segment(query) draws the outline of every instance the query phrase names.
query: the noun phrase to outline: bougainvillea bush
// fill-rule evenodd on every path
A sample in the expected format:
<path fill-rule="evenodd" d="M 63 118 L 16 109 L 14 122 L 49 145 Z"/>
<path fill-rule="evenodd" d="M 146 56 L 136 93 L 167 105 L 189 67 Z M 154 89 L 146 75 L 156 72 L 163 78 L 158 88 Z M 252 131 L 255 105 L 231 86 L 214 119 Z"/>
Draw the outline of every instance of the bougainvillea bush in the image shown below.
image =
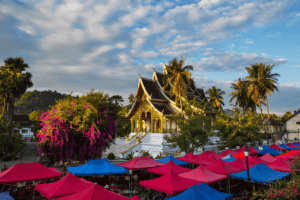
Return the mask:
<path fill-rule="evenodd" d="M 77 99 L 69 98 L 57 101 L 56 105 L 49 111 L 42 114 L 40 118 L 42 129 L 38 132 L 37 136 L 39 139 L 39 149 L 40 157 L 43 152 L 53 163 L 61 161 L 65 162 L 71 160 L 85 161 L 90 159 L 101 158 L 103 150 L 108 147 L 114 139 L 117 133 L 116 122 L 118 108 L 109 100 L 109 96 L 102 92 L 94 93 L 92 89 L 92 92 Z"/>

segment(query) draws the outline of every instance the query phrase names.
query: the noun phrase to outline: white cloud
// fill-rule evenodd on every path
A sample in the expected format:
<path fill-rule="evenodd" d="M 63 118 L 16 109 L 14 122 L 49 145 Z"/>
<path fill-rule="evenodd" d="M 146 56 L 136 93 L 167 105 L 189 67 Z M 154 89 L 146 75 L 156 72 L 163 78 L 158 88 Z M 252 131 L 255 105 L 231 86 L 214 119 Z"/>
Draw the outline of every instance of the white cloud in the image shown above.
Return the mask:
<path fill-rule="evenodd" d="M 265 53 L 260 54 L 265 57 L 267 57 L 269 56 Z"/>
<path fill-rule="evenodd" d="M 294 16 L 299 17 L 300 15 L 300 13 L 299 13 Z"/>
<path fill-rule="evenodd" d="M 93 51 L 93 52 L 86 55 L 81 58 L 81 61 L 84 62 L 89 62 L 93 61 L 96 57 L 100 57 L 99 56 L 112 50 L 114 47 L 107 45 L 99 47 L 98 48 Z"/>
<path fill-rule="evenodd" d="M 254 42 L 250 40 L 246 40 L 245 44 L 246 43 L 249 44 L 253 44 Z"/>
<path fill-rule="evenodd" d="M 32 26 L 28 25 L 22 25 L 18 27 L 20 29 L 28 34 L 32 35 L 36 35 L 37 33 Z"/>

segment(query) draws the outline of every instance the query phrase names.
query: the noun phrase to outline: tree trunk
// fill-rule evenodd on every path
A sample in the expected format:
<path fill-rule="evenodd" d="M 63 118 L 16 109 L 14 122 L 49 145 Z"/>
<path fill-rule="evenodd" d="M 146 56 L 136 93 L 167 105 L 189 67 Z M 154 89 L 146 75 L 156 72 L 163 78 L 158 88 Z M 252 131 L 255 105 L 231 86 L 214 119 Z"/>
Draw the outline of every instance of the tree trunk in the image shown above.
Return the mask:
<path fill-rule="evenodd" d="M 9 123 L 10 109 L 11 104 L 11 100 L 10 97 L 7 101 L 7 106 L 6 119 L 6 123 Z"/>
<path fill-rule="evenodd" d="M 268 105 L 267 94 L 266 96 L 266 100 L 267 106 L 268 118 L 270 118 L 269 113 L 269 109 Z"/>
<path fill-rule="evenodd" d="M 12 128 L 13 116 L 13 111 L 14 101 L 14 97 L 12 97 L 10 107 L 10 126 L 8 138 L 8 141 L 11 141 Z"/>
<path fill-rule="evenodd" d="M 5 102 L 3 110 L 3 115 L 2 119 L 5 119 L 7 111 L 7 100 L 5 97 Z"/>
<path fill-rule="evenodd" d="M 259 102 L 259 106 L 261 114 L 261 117 L 263 121 L 263 119 L 262 110 L 260 100 Z"/>

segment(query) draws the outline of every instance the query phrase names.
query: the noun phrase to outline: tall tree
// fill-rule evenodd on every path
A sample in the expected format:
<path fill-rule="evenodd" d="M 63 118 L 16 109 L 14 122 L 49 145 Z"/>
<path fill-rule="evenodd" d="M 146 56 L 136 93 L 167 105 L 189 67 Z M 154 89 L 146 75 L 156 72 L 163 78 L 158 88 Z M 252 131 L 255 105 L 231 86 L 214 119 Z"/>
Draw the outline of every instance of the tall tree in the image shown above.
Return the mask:
<path fill-rule="evenodd" d="M 258 63 L 255 64 L 245 68 L 248 73 L 248 76 L 246 76 L 246 81 L 249 86 L 249 88 L 247 92 L 247 96 L 251 98 L 259 107 L 261 114 L 261 119 L 263 120 L 262 112 L 262 108 L 261 105 L 263 101 L 262 99 L 264 92 L 270 92 L 270 90 L 267 86 L 266 83 L 263 78 L 264 77 L 262 64 L 256 64 Z"/>
<path fill-rule="evenodd" d="M 22 58 L 18 57 L 19 58 L 9 58 L 4 61 L 5 65 L 1 67 L 0 78 L 0 88 L 2 88 L 1 94 L 6 94 L 7 104 L 8 102 L 9 107 L 8 111 L 7 118 L 10 122 L 11 125 L 8 137 L 9 142 L 11 140 L 12 126 L 13 115 L 15 98 L 19 97 L 26 92 L 27 88 L 31 87 L 34 85 L 31 81 L 32 76 L 30 72 L 22 73 L 28 68 L 28 64 L 24 63 L 24 61 Z"/>
<path fill-rule="evenodd" d="M 122 106 L 121 102 L 124 102 L 123 97 L 119 95 L 113 95 L 115 96 L 111 96 L 110 99 L 111 100 L 117 105 L 120 106 Z"/>
<path fill-rule="evenodd" d="M 189 65 L 183 67 L 184 65 L 185 57 L 181 57 L 181 61 L 180 59 L 178 62 L 177 57 L 170 61 L 168 65 L 166 65 L 167 74 L 163 79 L 164 85 L 163 89 L 164 91 L 169 84 L 171 86 L 170 95 L 171 97 L 175 95 L 175 104 L 177 105 L 179 100 L 181 109 L 182 111 L 182 102 L 181 98 L 186 96 L 187 90 L 187 84 L 192 84 L 193 80 L 191 79 L 191 75 L 190 70 L 193 70 L 193 66 Z"/>
<path fill-rule="evenodd" d="M 222 106 L 226 105 L 224 103 L 224 97 L 223 99 L 222 95 L 226 95 L 224 94 L 226 93 L 219 88 L 216 88 L 216 86 L 211 86 L 213 87 L 209 89 L 204 93 L 209 95 L 208 96 L 208 98 L 207 96 L 209 102 L 211 106 L 217 110 L 222 110 Z"/>
<path fill-rule="evenodd" d="M 134 94 L 130 94 L 128 98 L 129 100 L 129 104 L 133 104 L 134 103 L 135 95 Z"/>
<path fill-rule="evenodd" d="M 276 85 L 278 80 L 276 77 L 277 76 L 281 76 L 277 73 L 272 74 L 272 70 L 274 66 L 274 65 L 271 66 L 270 64 L 266 66 L 265 64 L 260 64 L 260 65 L 263 69 L 263 74 L 262 81 L 265 85 L 265 89 L 262 90 L 262 98 L 265 102 L 266 101 L 268 116 L 268 118 L 270 118 L 268 102 L 267 95 L 268 93 L 271 97 L 271 95 L 274 91 L 274 90 L 278 91 L 278 89 Z"/>
<path fill-rule="evenodd" d="M 282 121 L 286 121 L 288 119 L 292 116 L 292 112 L 291 111 L 287 111 L 282 117 Z"/>

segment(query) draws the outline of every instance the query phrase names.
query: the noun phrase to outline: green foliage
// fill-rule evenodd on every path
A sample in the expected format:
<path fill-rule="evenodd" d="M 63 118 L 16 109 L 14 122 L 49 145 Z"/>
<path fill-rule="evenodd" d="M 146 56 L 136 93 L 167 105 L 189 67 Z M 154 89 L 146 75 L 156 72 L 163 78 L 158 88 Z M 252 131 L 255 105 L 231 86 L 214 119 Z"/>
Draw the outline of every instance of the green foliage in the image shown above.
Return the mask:
<path fill-rule="evenodd" d="M 18 114 L 28 114 L 28 115 L 34 111 L 36 111 L 40 110 L 43 112 L 50 110 L 50 106 L 54 106 L 56 104 L 56 100 L 63 99 L 67 98 L 68 95 L 59 93 L 55 91 L 54 92 L 50 90 L 46 91 L 40 91 L 34 90 L 33 92 L 29 91 L 20 97 L 16 99 L 14 106 L 15 106 L 15 113 Z M 68 97 L 73 99 L 77 99 L 80 97 L 76 96 L 78 97 Z"/>
<path fill-rule="evenodd" d="M 32 121 L 39 121 L 39 119 L 43 112 L 42 110 L 36 110 L 38 111 L 34 111 L 29 114 L 29 120 Z"/>
<path fill-rule="evenodd" d="M 118 137 L 125 137 L 125 136 L 130 134 L 131 130 L 131 124 L 130 119 L 129 119 L 125 117 L 129 111 L 130 110 L 129 107 L 125 106 L 124 107 L 120 107 L 120 110 L 118 114 L 117 123 Z"/>
<path fill-rule="evenodd" d="M 243 115 L 237 108 L 233 117 L 228 116 L 221 112 L 217 114 L 217 117 L 214 122 L 213 129 L 218 131 L 221 136 L 220 138 L 222 142 L 226 142 L 220 147 L 223 148 L 227 147 L 232 148 L 239 146 L 247 146 L 246 142 L 250 142 L 253 146 L 257 141 L 260 144 L 262 144 L 261 140 L 264 138 L 264 134 L 257 133 L 260 129 L 259 122 L 260 124 L 260 119 L 258 115 L 254 114 L 248 110 Z"/>
<path fill-rule="evenodd" d="M 164 157 L 162 153 L 160 151 L 159 155 L 156 156 L 155 159 L 160 159 Z"/>
<path fill-rule="evenodd" d="M 286 121 L 288 119 L 292 116 L 292 112 L 291 111 L 287 111 L 282 117 L 282 121 Z"/>
<path fill-rule="evenodd" d="M 200 147 L 205 145 L 207 143 L 208 137 L 208 133 L 212 133 L 211 132 L 210 118 L 209 118 L 205 116 L 199 111 L 201 113 L 194 113 L 194 111 L 190 108 L 191 102 L 190 101 L 188 105 L 186 102 L 183 102 L 185 115 L 180 114 L 180 113 L 174 116 L 172 116 L 176 121 L 176 123 L 180 129 L 179 134 L 173 134 L 170 136 L 165 136 L 164 138 L 168 143 L 172 143 L 173 144 L 169 146 L 176 147 L 177 145 L 180 149 L 180 151 L 191 152 L 193 152 L 196 147 Z M 206 109 L 202 107 L 204 111 Z"/>
<path fill-rule="evenodd" d="M 107 159 L 110 160 L 115 160 L 115 157 L 114 152 L 113 154 L 112 152 L 108 154 Z"/>
<path fill-rule="evenodd" d="M 150 155 L 152 154 L 149 153 L 149 151 L 145 151 L 141 150 L 142 157 L 143 156 L 148 156 L 152 158 L 154 157 Z"/>
<path fill-rule="evenodd" d="M 132 160 L 133 158 L 133 156 L 134 152 L 132 152 L 128 154 L 127 155 L 125 159 L 126 160 Z"/>

